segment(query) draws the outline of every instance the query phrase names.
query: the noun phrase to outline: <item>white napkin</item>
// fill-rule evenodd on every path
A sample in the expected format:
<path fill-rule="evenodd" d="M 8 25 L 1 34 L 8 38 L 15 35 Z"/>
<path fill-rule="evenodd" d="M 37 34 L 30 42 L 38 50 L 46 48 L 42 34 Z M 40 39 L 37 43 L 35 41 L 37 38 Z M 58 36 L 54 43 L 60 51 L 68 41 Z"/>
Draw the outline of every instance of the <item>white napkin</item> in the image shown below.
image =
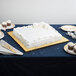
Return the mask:
<path fill-rule="evenodd" d="M 5 48 L 0 45 L 0 52 L 1 54 L 8 55 L 16 54 L 17 55 L 22 55 L 24 54 L 12 46 L 10 45 L 16 52 L 16 53 L 13 52 Z M 9 44 L 3 40 L 0 40 L 0 44 L 2 43 L 7 44 Z"/>

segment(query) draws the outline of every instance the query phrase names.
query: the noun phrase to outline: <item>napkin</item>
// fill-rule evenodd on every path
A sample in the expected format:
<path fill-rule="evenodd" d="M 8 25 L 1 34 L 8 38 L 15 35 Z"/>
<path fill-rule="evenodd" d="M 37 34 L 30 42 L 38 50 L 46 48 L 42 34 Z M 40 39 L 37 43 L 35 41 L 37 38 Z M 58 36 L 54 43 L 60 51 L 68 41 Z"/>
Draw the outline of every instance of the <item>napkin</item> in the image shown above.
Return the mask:
<path fill-rule="evenodd" d="M 0 49 L 0 53 L 6 55 L 13 55 L 11 54 L 19 55 L 23 55 L 23 53 L 9 44 L 5 41 L 4 40 L 0 40 Z M 6 45 L 7 44 L 13 49 L 17 52 L 16 53 L 12 52 L 12 51 L 7 49 L 2 46 L 1 47 L 2 44 Z"/>

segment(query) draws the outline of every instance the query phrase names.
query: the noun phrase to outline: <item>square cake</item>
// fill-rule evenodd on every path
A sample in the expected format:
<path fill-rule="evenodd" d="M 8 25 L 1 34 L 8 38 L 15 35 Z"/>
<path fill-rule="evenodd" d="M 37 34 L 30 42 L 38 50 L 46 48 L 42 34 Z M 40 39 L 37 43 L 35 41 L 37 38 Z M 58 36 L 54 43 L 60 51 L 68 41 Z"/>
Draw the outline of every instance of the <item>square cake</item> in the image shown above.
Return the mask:
<path fill-rule="evenodd" d="M 50 43 L 55 42 L 62 39 L 62 35 L 51 26 L 49 24 L 42 22 L 40 23 L 35 23 L 32 25 L 25 26 L 21 27 L 14 28 L 13 33 L 16 37 L 17 38 L 28 48 L 36 47 L 46 44 Z"/>

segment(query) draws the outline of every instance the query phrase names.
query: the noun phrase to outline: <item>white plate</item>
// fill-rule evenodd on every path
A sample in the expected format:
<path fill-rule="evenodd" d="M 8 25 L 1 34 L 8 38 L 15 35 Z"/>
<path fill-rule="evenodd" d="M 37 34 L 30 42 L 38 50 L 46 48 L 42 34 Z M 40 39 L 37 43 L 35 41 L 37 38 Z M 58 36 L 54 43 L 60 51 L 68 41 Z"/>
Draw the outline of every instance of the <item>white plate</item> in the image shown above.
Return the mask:
<path fill-rule="evenodd" d="M 71 54 L 76 55 L 76 53 L 73 51 L 68 49 L 68 45 L 67 44 L 64 46 L 64 50 L 68 53 Z"/>
<path fill-rule="evenodd" d="M 6 30 L 7 29 L 11 29 L 15 27 L 15 24 L 11 24 L 11 26 L 7 26 Z"/>
<path fill-rule="evenodd" d="M 75 31 L 76 30 L 76 26 L 70 25 L 64 25 L 60 27 L 62 30 L 67 31 Z"/>
<path fill-rule="evenodd" d="M 7 29 L 11 29 L 15 27 L 15 24 L 11 24 L 10 26 L 7 26 L 7 28 L 2 27 L 1 23 L 0 25 L 0 29 L 4 30 Z"/>
<path fill-rule="evenodd" d="M 0 30 L 1 36 L 0 34 L 0 38 L 1 40 L 4 36 L 4 33 L 1 31 Z"/>

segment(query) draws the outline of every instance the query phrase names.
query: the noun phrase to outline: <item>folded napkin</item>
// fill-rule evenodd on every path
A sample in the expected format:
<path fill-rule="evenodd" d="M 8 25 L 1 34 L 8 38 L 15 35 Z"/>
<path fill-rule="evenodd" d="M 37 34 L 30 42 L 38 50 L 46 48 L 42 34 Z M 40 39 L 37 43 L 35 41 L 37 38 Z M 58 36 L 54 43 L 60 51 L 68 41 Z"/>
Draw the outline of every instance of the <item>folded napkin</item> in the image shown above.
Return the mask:
<path fill-rule="evenodd" d="M 23 55 L 23 53 L 12 46 L 5 41 L 4 40 L 0 40 L 0 53 L 5 55 L 12 55 L 12 54 L 16 54 L 16 55 Z M 9 45 L 16 52 L 14 52 L 4 47 L 2 47 L 6 45 Z M 4 45 L 2 46 L 2 45 Z"/>

